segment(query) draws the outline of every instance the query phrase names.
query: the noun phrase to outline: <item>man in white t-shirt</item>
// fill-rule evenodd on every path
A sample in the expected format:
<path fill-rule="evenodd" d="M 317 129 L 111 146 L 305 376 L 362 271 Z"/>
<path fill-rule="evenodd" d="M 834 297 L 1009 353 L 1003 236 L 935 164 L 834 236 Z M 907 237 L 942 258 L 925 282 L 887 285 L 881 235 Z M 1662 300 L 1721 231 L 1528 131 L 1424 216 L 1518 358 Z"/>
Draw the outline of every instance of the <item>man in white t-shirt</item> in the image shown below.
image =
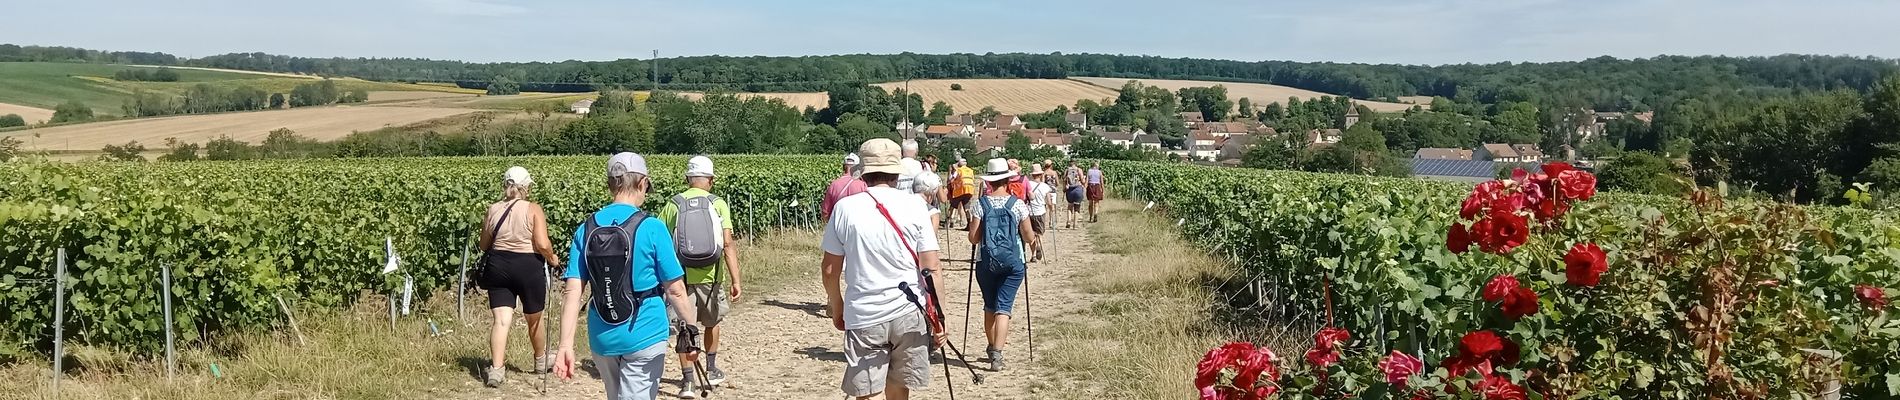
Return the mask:
<path fill-rule="evenodd" d="M 914 191 L 916 180 L 920 174 L 924 173 L 924 169 L 921 162 L 916 158 L 919 151 L 919 144 L 914 140 L 905 140 L 902 144 L 902 157 L 899 162 L 903 169 L 893 187 L 898 189 Z"/>
<path fill-rule="evenodd" d="M 1028 183 L 1029 203 L 1029 217 L 1033 230 L 1039 238 L 1047 232 L 1047 213 L 1055 192 L 1054 187 L 1044 183 L 1044 177 L 1047 172 L 1041 164 L 1033 165 Z M 1038 262 L 1042 259 L 1043 250 L 1039 241 L 1033 250 L 1032 262 Z"/>
<path fill-rule="evenodd" d="M 929 348 L 947 337 L 943 332 L 932 333 L 920 302 L 935 293 L 919 293 L 920 269 L 932 273 L 938 271 L 939 241 L 929 223 L 929 214 L 923 199 L 911 191 L 893 187 L 904 169 L 899 160 L 898 144 L 886 139 L 872 139 L 859 147 L 861 178 L 868 186 L 867 191 L 838 200 L 821 240 L 824 287 L 827 293 L 827 309 L 835 328 L 845 331 L 844 350 L 846 369 L 841 388 L 849 396 L 865 400 L 883 393 L 885 399 L 908 400 L 910 391 L 929 387 Z"/>

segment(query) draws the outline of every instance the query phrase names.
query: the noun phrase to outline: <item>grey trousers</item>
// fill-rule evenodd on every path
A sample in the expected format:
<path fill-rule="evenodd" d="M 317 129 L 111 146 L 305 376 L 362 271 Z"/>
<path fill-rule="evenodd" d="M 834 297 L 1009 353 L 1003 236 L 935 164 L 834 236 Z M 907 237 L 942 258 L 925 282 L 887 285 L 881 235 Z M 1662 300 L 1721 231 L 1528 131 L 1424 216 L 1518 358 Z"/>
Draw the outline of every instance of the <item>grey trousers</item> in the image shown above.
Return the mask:
<path fill-rule="evenodd" d="M 594 355 L 595 365 L 605 386 L 606 398 L 612 400 L 652 400 L 658 398 L 659 381 L 663 374 L 668 350 L 667 342 L 663 341 L 630 354 L 610 357 L 598 355 Z"/>

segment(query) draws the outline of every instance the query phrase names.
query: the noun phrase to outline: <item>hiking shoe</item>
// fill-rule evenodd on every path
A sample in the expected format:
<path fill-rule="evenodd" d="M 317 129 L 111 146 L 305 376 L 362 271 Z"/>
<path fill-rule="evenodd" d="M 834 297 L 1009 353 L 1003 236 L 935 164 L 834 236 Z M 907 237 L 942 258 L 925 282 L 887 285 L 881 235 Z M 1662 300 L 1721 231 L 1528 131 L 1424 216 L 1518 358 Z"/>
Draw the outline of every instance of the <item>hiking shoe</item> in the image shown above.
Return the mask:
<path fill-rule="evenodd" d="M 716 367 L 710 367 L 707 377 L 709 385 L 718 386 L 724 383 L 727 379 L 722 370 Z"/>
<path fill-rule="evenodd" d="M 488 367 L 486 370 L 486 374 L 485 385 L 491 388 L 499 388 L 505 380 L 504 374 L 505 372 L 505 367 Z"/>
<path fill-rule="evenodd" d="M 999 372 L 1005 370 L 1005 363 L 1003 359 L 1003 350 L 988 350 L 988 357 L 990 361 L 991 367 L 990 369 L 994 372 Z"/>
<path fill-rule="evenodd" d="M 692 375 L 685 375 L 679 395 L 679 398 L 684 399 L 699 399 L 699 392 L 697 382 L 697 377 Z"/>
<path fill-rule="evenodd" d="M 542 356 L 544 357 L 535 357 L 534 367 L 535 369 L 530 373 L 547 373 L 552 371 L 552 361 L 551 357 Z"/>

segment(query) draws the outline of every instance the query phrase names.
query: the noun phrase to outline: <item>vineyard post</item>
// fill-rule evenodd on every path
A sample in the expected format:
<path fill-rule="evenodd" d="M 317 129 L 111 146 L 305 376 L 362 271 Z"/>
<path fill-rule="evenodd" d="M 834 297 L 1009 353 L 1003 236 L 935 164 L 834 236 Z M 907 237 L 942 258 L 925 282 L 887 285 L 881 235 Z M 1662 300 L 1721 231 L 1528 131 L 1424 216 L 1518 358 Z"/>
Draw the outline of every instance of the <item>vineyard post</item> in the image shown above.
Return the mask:
<path fill-rule="evenodd" d="M 66 262 L 66 255 L 63 247 L 56 250 L 56 270 L 54 278 L 55 292 L 55 328 L 52 380 L 52 387 L 55 398 L 58 398 L 60 378 L 63 370 L 63 328 L 64 282 Z"/>
<path fill-rule="evenodd" d="M 286 316 L 287 320 L 295 335 L 298 342 L 299 346 L 307 346 L 307 341 L 300 329 L 291 311 L 287 306 L 286 302 L 282 299 L 281 295 L 273 294 L 273 296 L 282 311 Z"/>
<path fill-rule="evenodd" d="M 467 282 L 466 282 L 469 251 L 469 244 L 465 242 L 462 256 L 460 269 L 458 275 L 458 283 L 456 293 L 456 300 L 458 311 L 458 321 L 464 321 L 465 324 L 467 319 L 465 312 L 464 300 L 466 293 Z"/>
<path fill-rule="evenodd" d="M 174 382 L 175 368 L 176 363 L 174 342 L 172 300 L 170 280 L 170 263 L 161 263 L 161 280 L 163 301 L 166 367 L 168 383 Z"/>

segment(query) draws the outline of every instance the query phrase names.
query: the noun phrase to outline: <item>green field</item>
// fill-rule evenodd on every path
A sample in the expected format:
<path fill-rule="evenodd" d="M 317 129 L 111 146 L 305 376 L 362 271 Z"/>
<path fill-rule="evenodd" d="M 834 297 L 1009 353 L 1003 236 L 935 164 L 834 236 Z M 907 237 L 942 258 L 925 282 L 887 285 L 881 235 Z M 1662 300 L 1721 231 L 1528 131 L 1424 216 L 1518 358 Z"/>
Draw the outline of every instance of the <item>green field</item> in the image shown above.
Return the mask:
<path fill-rule="evenodd" d="M 187 69 L 174 69 L 180 76 L 179 82 L 142 82 L 118 81 L 111 78 L 117 71 L 132 69 L 152 69 L 156 68 L 97 64 L 37 62 L 5 62 L 0 64 L 0 102 L 51 109 L 66 101 L 78 101 L 92 107 L 100 115 L 122 115 L 121 106 L 135 89 L 181 94 L 190 87 L 202 83 L 209 83 L 224 89 L 249 86 L 273 93 L 287 93 L 298 84 L 307 83 L 309 79 L 246 73 Z M 340 90 L 399 91 L 430 91 L 470 93 L 467 89 L 423 85 L 375 82 L 350 79 L 338 79 Z"/>

